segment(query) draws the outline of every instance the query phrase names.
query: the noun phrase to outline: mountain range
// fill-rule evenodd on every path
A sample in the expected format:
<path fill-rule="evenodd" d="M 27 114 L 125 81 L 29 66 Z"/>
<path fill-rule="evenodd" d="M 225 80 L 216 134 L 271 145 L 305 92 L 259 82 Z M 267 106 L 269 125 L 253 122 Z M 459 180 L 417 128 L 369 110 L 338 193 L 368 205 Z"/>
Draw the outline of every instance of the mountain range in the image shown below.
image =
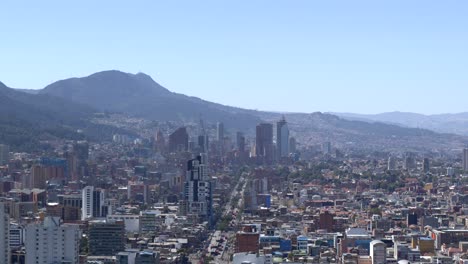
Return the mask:
<path fill-rule="evenodd" d="M 389 112 L 377 114 L 365 114 L 343 113 L 332 113 L 332 114 L 351 120 L 357 120 L 369 122 L 381 122 L 414 128 L 420 128 L 427 129 L 442 133 L 450 133 L 468 136 L 468 112 L 458 113 L 428 115 L 406 112 L 399 112 Z"/>
<path fill-rule="evenodd" d="M 467 137 L 438 133 L 425 129 L 404 127 L 398 125 L 372 121 L 366 119 L 354 118 L 360 120 L 346 120 L 354 117 L 341 118 L 335 115 L 323 113 L 277 113 L 244 109 L 211 102 L 198 98 L 172 92 L 158 84 L 149 76 L 143 73 L 133 74 L 113 70 L 100 72 L 81 78 L 73 78 L 57 81 L 40 90 L 12 89 L 0 84 L 0 130 L 1 134 L 0 143 L 5 142 L 21 149 L 29 144 L 23 144 L 33 137 L 37 142 L 30 142 L 29 145 L 37 144 L 40 140 L 58 137 L 72 138 L 110 139 L 110 135 L 118 130 L 114 127 L 99 125 L 92 122 L 93 116 L 99 112 L 121 113 L 150 120 L 186 122 L 198 122 L 201 117 L 208 123 L 224 122 L 226 127 L 232 131 L 246 131 L 253 136 L 256 124 L 263 121 L 274 122 L 279 120 L 283 114 L 290 124 L 292 134 L 305 146 L 317 145 L 324 141 L 331 141 L 335 147 L 386 151 L 413 150 L 421 151 L 435 149 L 444 149 L 448 150 L 462 146 L 467 142 Z M 122 133 L 132 133 L 132 131 L 118 131 Z M 83 132 L 77 133 L 78 129 Z"/>
<path fill-rule="evenodd" d="M 206 101 L 199 98 L 171 92 L 157 83 L 149 76 L 143 73 L 131 74 L 118 71 L 102 71 L 83 78 L 74 78 L 58 81 L 49 85 L 38 93 L 60 97 L 72 101 L 88 105 L 100 111 L 120 112 L 151 119 L 169 121 L 173 120 L 188 121 L 197 120 L 201 118 L 211 121 L 218 121 L 223 122 L 228 126 L 244 130 L 254 127 L 261 120 L 242 109 L 223 105 Z"/>
<path fill-rule="evenodd" d="M 45 94 L 35 94 L 27 93 L 10 88 L 0 82 L 0 143 L 8 143 L 14 150 L 23 151 L 39 148 L 41 141 L 45 141 L 64 138 L 77 140 L 84 139 L 99 139 L 103 136 L 109 137 L 112 132 L 119 131 L 126 134 L 132 134 L 127 131 L 121 131 L 116 128 L 103 125 L 95 124 L 90 121 L 96 111 L 91 107 Z M 79 129 L 85 133 L 80 133 Z"/>

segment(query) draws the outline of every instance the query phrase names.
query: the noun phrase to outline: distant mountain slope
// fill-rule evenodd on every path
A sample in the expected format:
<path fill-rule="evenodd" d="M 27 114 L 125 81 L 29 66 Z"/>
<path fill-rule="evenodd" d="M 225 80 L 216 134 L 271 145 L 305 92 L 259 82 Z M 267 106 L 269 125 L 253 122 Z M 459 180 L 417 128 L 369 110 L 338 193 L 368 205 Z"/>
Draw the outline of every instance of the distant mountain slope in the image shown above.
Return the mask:
<path fill-rule="evenodd" d="M 223 121 L 228 127 L 240 129 L 250 129 L 261 120 L 242 109 L 222 105 L 210 102 L 197 98 L 171 92 L 157 83 L 149 76 L 142 73 L 136 74 L 125 73 L 118 71 L 103 71 L 81 78 L 74 78 L 58 81 L 44 88 L 40 93 L 52 95 L 68 99 L 79 103 L 86 104 L 100 110 L 128 113 L 134 115 L 151 119 L 179 121 L 198 121 L 200 117 L 211 122 Z"/>
<path fill-rule="evenodd" d="M 56 97 L 44 94 L 32 94 L 26 93 L 9 88 L 0 81 L 0 143 L 5 143 L 11 146 L 13 150 L 31 150 L 39 147 L 39 141 L 58 138 L 67 139 L 83 139 L 87 137 L 94 137 L 105 134 L 110 138 L 110 133 L 114 128 L 93 124 L 89 121 L 94 114 L 95 110 L 87 106 L 75 103 Z M 82 129 L 84 133 L 77 133 L 76 129 Z"/>
<path fill-rule="evenodd" d="M 284 114 L 294 135 L 299 139 L 298 142 L 302 142 L 310 145 L 318 144 L 325 141 L 329 141 L 335 146 L 344 149 L 362 149 L 395 152 L 413 151 L 444 150 L 448 151 L 462 147 L 468 142 L 467 137 L 450 134 L 442 134 L 426 129 L 410 128 L 379 122 L 369 122 L 354 120 L 347 120 L 334 115 L 319 112 L 310 114 L 294 113 Z M 280 114 L 274 113 L 261 113 L 260 117 L 266 120 L 274 121 L 280 119 Z"/>
<path fill-rule="evenodd" d="M 197 121 L 201 116 L 208 122 L 214 122 L 223 121 L 230 129 L 247 130 L 253 135 L 256 124 L 264 120 L 273 122 L 279 120 L 280 114 L 276 113 L 248 110 L 205 101 L 201 99 L 171 92 L 157 83 L 149 76 L 142 73 L 136 74 L 131 74 L 118 71 L 103 71 L 81 78 L 74 78 L 58 81 L 44 88 L 38 93 L 56 96 L 93 107 L 102 111 L 121 112 L 132 115 L 155 120 L 182 121 L 180 122 Z M 346 120 L 333 115 L 317 113 L 309 114 L 290 114 L 285 114 L 294 135 L 305 145 L 317 144 L 326 140 L 332 141 L 334 145 L 344 148 L 367 149 L 393 151 L 439 149 L 447 149 L 459 147 L 466 143 L 466 138 L 452 135 L 439 134 L 423 129 L 412 129 L 388 124 Z M 352 119 L 360 119 L 359 116 Z"/>
<path fill-rule="evenodd" d="M 437 132 L 446 133 L 451 133 L 463 135 L 468 135 L 468 112 L 451 114 L 424 115 L 415 113 L 401 112 L 387 112 L 389 113 L 384 113 L 372 115 L 345 113 L 332 113 L 334 114 L 350 120 L 358 120 L 370 122 L 376 122 L 374 121 L 396 124 L 408 127 L 429 129 Z"/>

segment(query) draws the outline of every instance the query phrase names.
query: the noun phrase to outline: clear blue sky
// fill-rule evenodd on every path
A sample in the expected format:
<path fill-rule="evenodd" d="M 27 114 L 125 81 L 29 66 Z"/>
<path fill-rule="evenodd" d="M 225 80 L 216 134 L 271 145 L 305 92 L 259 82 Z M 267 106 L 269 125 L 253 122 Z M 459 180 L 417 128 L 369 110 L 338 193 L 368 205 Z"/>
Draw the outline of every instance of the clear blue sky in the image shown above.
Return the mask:
<path fill-rule="evenodd" d="M 370 113 L 399 110 L 426 113 L 459 112 L 468 110 L 468 1 L 390 0 L 349 1 L 277 0 L 195 1 L 46 1 L 1 1 L 0 8 L 0 80 L 12 88 L 42 88 L 53 81 L 74 76 L 85 76 L 97 71 L 115 69 L 134 73 L 145 72 L 170 90 L 225 104 L 255 109 L 304 112 L 327 111 Z"/>

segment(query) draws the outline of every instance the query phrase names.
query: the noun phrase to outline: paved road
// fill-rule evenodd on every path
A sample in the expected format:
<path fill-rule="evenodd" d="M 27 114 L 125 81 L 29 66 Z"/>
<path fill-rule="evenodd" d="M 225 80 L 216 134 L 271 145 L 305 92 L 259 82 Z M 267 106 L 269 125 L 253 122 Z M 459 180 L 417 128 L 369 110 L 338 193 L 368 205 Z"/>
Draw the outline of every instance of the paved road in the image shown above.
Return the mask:
<path fill-rule="evenodd" d="M 220 245 L 219 255 L 215 256 L 213 261 L 211 263 L 227 264 L 230 263 L 230 256 L 233 251 L 235 243 L 235 232 L 231 231 L 227 232 L 221 232 L 221 230 L 213 230 L 210 234 L 206 242 L 205 240 L 204 246 L 202 251 L 199 251 L 189 255 L 189 261 L 195 264 L 201 263 L 200 259 L 204 254 L 210 250 L 210 245 L 216 245 L 221 237 L 224 241 Z M 242 197 L 245 189 L 247 185 L 247 181 L 244 181 L 247 174 L 243 174 L 240 178 L 236 185 L 233 189 L 230 195 L 229 200 L 224 207 L 222 215 L 224 216 L 233 215 L 234 218 L 232 223 L 235 228 L 238 224 L 238 220 L 232 213 L 238 214 L 242 204 Z M 231 208 L 231 201 L 238 196 L 241 198 L 238 201 L 237 206 Z M 236 192 L 241 182 L 244 182 L 244 184 L 240 192 Z M 228 250 L 225 248 L 228 247 Z"/>

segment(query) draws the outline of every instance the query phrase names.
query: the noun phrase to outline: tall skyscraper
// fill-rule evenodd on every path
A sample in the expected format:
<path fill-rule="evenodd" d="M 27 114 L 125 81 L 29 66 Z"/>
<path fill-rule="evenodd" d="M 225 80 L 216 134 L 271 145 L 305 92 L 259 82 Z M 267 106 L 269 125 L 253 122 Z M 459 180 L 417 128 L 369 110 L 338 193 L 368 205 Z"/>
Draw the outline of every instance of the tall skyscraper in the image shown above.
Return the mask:
<path fill-rule="evenodd" d="M 278 158 L 287 157 L 289 154 L 289 131 L 287 123 L 284 117 L 284 115 L 281 120 L 277 122 L 277 127 L 276 150 Z"/>
<path fill-rule="evenodd" d="M 155 142 L 155 146 L 158 151 L 164 151 L 165 149 L 166 144 L 164 136 L 162 132 L 163 131 L 158 130 L 157 134 L 156 135 Z"/>
<path fill-rule="evenodd" d="M 198 145 L 200 153 L 208 153 L 209 147 L 209 140 L 208 135 L 202 135 L 198 136 Z"/>
<path fill-rule="evenodd" d="M 423 168 L 422 168 L 424 173 L 429 173 L 430 171 L 430 163 L 429 158 L 424 158 L 423 161 Z"/>
<path fill-rule="evenodd" d="M 187 214 L 193 214 L 197 215 L 202 219 L 208 220 L 211 225 L 212 215 L 212 183 L 210 177 L 207 172 L 207 168 L 205 162 L 205 158 L 200 155 L 195 159 L 189 160 L 188 165 L 185 185 L 184 188 L 184 198 Z"/>
<path fill-rule="evenodd" d="M 0 202 L 0 263 L 4 263 L 8 264 L 11 263 L 10 260 L 10 252 L 9 239 L 10 221 L 9 216 L 6 211 L 5 204 Z"/>
<path fill-rule="evenodd" d="M 105 212 L 104 208 L 105 202 L 105 191 L 100 189 L 96 189 L 92 186 L 85 186 L 82 191 L 82 211 L 81 220 L 87 220 L 90 218 L 101 217 L 105 217 Z"/>
<path fill-rule="evenodd" d="M 416 165 L 415 154 L 411 152 L 407 152 L 405 155 L 405 169 L 408 170 L 415 169 L 416 167 Z"/>
<path fill-rule="evenodd" d="M 219 144 L 222 144 L 224 140 L 224 124 L 222 122 L 218 122 L 217 125 L 217 141 L 221 143 Z"/>
<path fill-rule="evenodd" d="M 243 133 L 241 132 L 237 132 L 236 135 L 236 142 L 237 150 L 241 152 L 244 152 L 245 150 L 245 137 Z"/>
<path fill-rule="evenodd" d="M 464 171 L 468 171 L 468 148 L 465 148 L 463 151 L 463 169 Z"/>
<path fill-rule="evenodd" d="M 9 146 L 4 144 L 0 144 L 0 166 L 4 166 L 4 165 L 8 164 L 9 158 Z"/>
<path fill-rule="evenodd" d="M 323 154 L 330 154 L 332 150 L 331 143 L 332 142 L 326 141 L 328 142 L 324 142 L 322 145 L 322 150 Z"/>
<path fill-rule="evenodd" d="M 387 169 L 391 171 L 392 170 L 396 170 L 397 166 L 395 157 L 394 156 L 390 156 L 388 159 Z"/>
<path fill-rule="evenodd" d="M 42 223 L 36 224 L 31 224 L 26 227 L 25 252 L 26 250 L 26 264 L 35 264 L 39 263 L 43 264 L 56 263 L 79 263 L 79 245 L 81 237 L 81 232 L 78 225 L 66 224 L 61 224 L 59 217 L 46 217 Z"/>
<path fill-rule="evenodd" d="M 91 221 L 89 227 L 88 245 L 89 251 L 89 255 L 94 256 L 114 256 L 119 252 L 125 250 L 125 243 L 126 239 L 125 232 L 125 226 L 123 221 L 110 222 L 108 221 Z"/>
<path fill-rule="evenodd" d="M 255 153 L 257 157 L 262 158 L 263 158 L 265 162 L 269 163 L 269 162 L 273 161 L 274 150 L 273 145 L 273 125 L 268 123 L 262 123 L 256 126 L 256 138 Z"/>
<path fill-rule="evenodd" d="M 169 149 L 171 152 L 175 152 L 188 151 L 188 147 L 189 137 L 186 127 L 180 127 L 169 136 Z"/>
<path fill-rule="evenodd" d="M 297 142 L 296 144 L 296 139 L 294 137 L 290 137 L 289 142 L 289 151 L 292 153 L 296 153 L 297 149 L 296 148 Z"/>

